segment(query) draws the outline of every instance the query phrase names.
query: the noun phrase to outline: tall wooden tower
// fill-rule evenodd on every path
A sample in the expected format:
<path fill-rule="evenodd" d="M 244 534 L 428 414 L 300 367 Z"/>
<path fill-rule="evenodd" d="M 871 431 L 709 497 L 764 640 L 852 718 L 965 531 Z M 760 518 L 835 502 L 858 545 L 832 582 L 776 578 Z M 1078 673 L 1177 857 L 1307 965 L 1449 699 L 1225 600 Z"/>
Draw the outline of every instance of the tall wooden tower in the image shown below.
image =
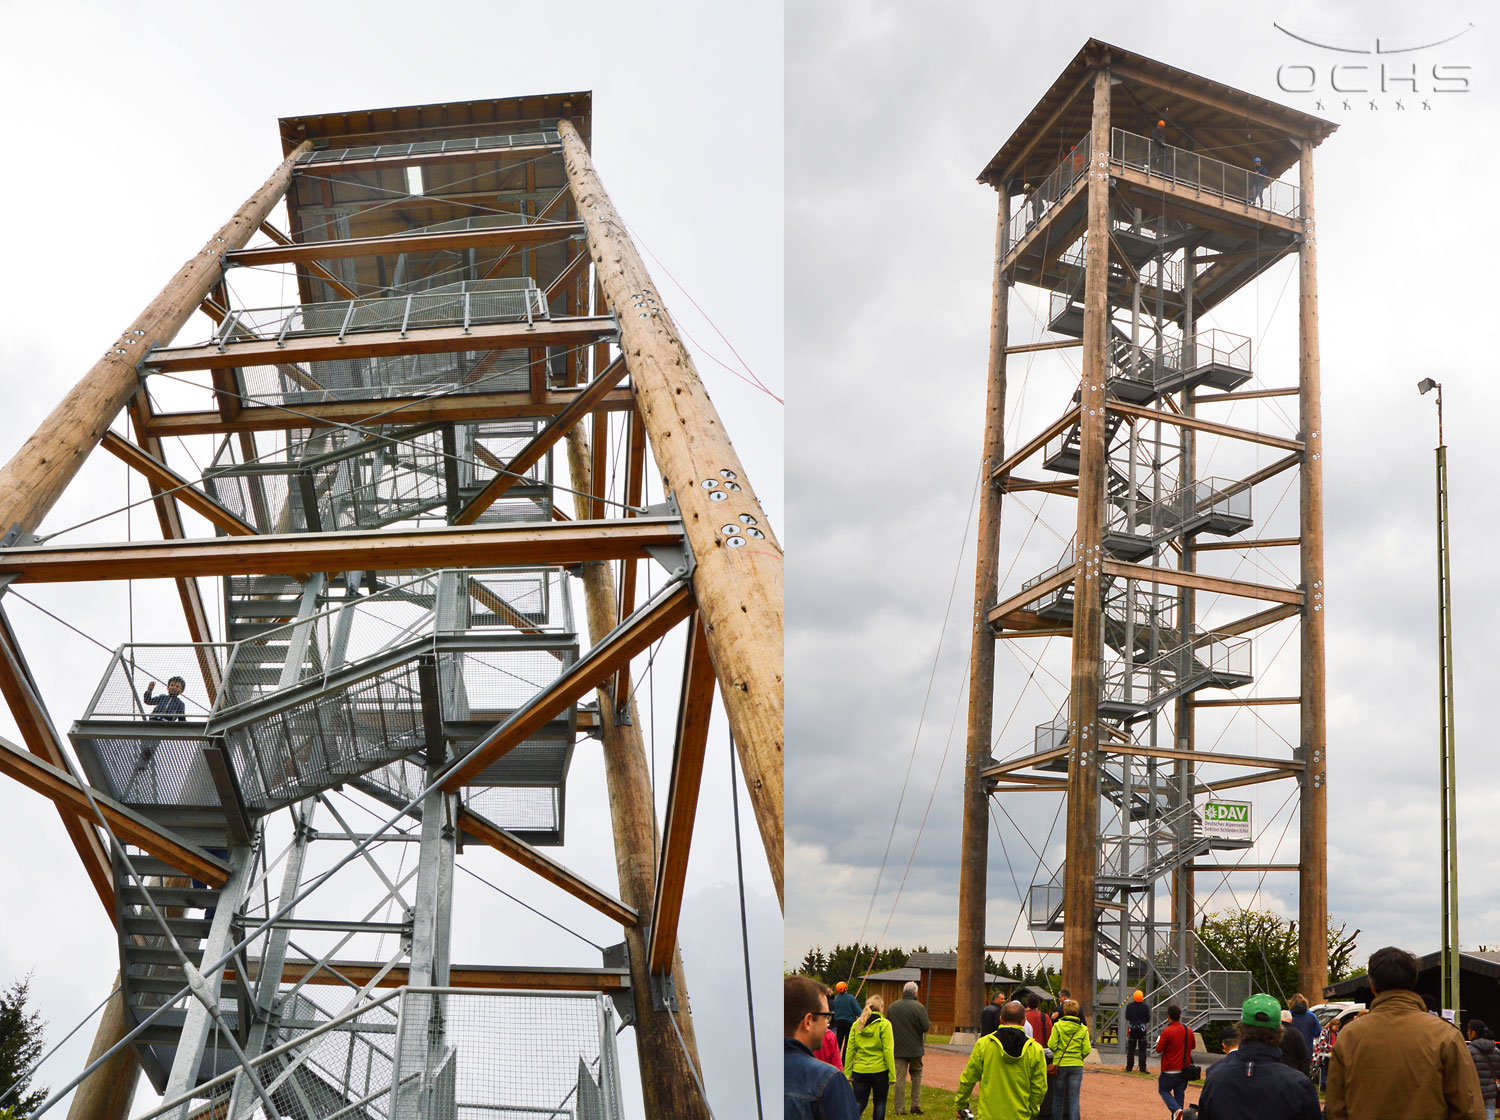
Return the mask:
<path fill-rule="evenodd" d="M 1272 871 L 1212 853 L 1250 847 L 1256 824 L 1230 791 L 1265 781 L 1293 782 L 1300 820 L 1299 876 L 1301 988 L 1316 997 L 1326 981 L 1325 746 L 1321 431 L 1312 152 L 1335 125 L 1096 40 L 1089 40 L 979 176 L 999 197 L 971 671 L 958 945 L 959 1023 L 977 1024 L 982 1001 L 988 798 L 1013 791 L 1055 790 L 1066 798 L 1066 859 L 1057 874 L 1032 884 L 1024 908 L 1031 929 L 1062 931 L 1063 983 L 1106 1028 L 1136 986 L 1154 1003 L 1178 1002 L 1198 1021 L 1226 1015 L 1247 995 L 1248 974 L 1224 971 L 1194 939 L 1195 874 Z M 1068 700 L 1019 749 L 993 740 L 996 641 L 1038 638 L 1072 643 Z M 1015 588 L 998 586 L 1003 498 L 1021 490 L 1075 499 L 1074 536 L 1056 563 Z M 1298 345 L 1295 362 L 1252 353 L 1252 339 L 1220 328 L 1215 309 L 1289 256 L 1297 257 Z M 1005 448 L 1007 358 L 1018 351 L 1047 352 L 1063 382 L 1061 415 L 1013 449 Z M 1008 331 L 1020 284 L 1038 289 L 1049 341 L 1013 345 Z M 1299 662 L 1283 695 L 1262 695 L 1252 687 L 1286 644 Z M 1296 412 L 1250 424 L 1230 422 L 1236 403 L 1294 399 Z M 1253 751 L 1240 745 L 1251 719 L 1285 721 L 1285 741 Z M 1272 571 L 1296 555 L 1296 575 L 1245 579 L 1241 570 L 1253 556 Z M 1095 997 L 1103 978 L 1119 982 L 1104 1008 Z M 1273 500 L 1297 478 L 1295 504 Z"/>
<path fill-rule="evenodd" d="M 0 473 L 0 584 L 174 578 L 192 643 L 130 642 L 117 649 L 87 708 L 59 735 L 0 603 L 0 688 L 22 731 L 24 748 L 0 741 L 0 770 L 54 800 L 118 937 L 121 977 L 69 1115 L 123 1119 L 143 1068 L 173 1117 L 443 1117 L 511 1114 L 619 1117 L 615 1024 L 634 1023 L 647 1115 L 706 1117 L 676 935 L 713 698 L 721 697 L 779 897 L 782 889 L 782 552 L 671 317 L 590 161 L 590 94 L 583 92 L 281 119 L 282 163 L 116 340 Z M 453 960 L 454 882 L 466 846 L 495 849 L 620 925 L 619 943 L 580 967 L 528 966 L 497 930 L 490 960 Z M 162 540 L 76 545 L 44 519 L 88 455 L 101 445 L 147 480 Z M 591 884 L 545 851 L 563 841 L 570 761 L 582 736 L 601 740 L 619 887 Z M 678 627 L 684 651 L 666 817 L 658 829 L 632 664 Z M 296 299 L 265 307 L 235 297 L 248 270 L 279 272 Z M 206 470 L 172 462 L 184 437 L 214 440 Z M 280 809 L 295 823 L 279 856 L 269 838 Z M 215 527 L 214 537 L 188 537 L 182 506 Z M 653 460 L 665 502 L 648 505 L 646 475 Z M 203 581 L 220 581 L 222 618 L 212 617 Z"/>

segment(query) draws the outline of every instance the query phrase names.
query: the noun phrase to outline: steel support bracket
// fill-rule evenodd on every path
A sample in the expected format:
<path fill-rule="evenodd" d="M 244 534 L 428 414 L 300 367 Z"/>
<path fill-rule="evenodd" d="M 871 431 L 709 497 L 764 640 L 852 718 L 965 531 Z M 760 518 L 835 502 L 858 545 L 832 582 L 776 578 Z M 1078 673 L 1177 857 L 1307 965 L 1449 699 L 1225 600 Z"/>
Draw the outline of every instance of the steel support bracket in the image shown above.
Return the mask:
<path fill-rule="evenodd" d="M 666 570 L 672 578 L 690 579 L 696 566 L 694 557 L 684 528 L 679 544 L 672 545 L 650 546 L 646 548 L 647 553 Z M 681 513 L 674 496 L 669 495 L 665 502 L 646 507 L 649 516 L 669 516 L 681 520 Z"/>
<path fill-rule="evenodd" d="M 36 534 L 23 531 L 19 522 L 15 522 L 0 538 L 0 550 L 16 547 L 27 547 L 41 542 L 41 537 Z M 15 573 L 0 575 L 0 596 L 2 596 L 9 586 L 19 578 Z"/>
<path fill-rule="evenodd" d="M 651 974 L 649 978 L 650 984 L 653 1009 L 657 1011 L 669 1011 L 675 1013 L 678 1009 L 678 1004 L 670 971 L 657 974 Z"/>
<path fill-rule="evenodd" d="M 611 989 L 608 994 L 623 1027 L 633 1025 L 636 1020 L 634 995 L 630 987 L 623 990 Z M 622 942 L 603 948 L 602 952 L 604 968 L 629 968 L 629 952 L 628 943 Z"/>

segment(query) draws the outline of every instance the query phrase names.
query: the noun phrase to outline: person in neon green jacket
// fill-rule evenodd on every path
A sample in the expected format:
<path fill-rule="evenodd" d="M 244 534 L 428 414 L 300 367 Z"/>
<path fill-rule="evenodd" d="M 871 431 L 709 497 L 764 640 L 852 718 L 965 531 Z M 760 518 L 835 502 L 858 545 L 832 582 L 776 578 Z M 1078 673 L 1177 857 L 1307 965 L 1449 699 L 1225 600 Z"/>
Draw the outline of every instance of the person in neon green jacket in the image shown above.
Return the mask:
<path fill-rule="evenodd" d="M 1053 1094 L 1054 1120 L 1079 1120 L 1079 1097 L 1081 1086 L 1083 1060 L 1091 1051 L 1088 1028 L 1079 1015 L 1080 1007 L 1076 1000 L 1068 999 L 1063 1002 L 1063 1013 L 1054 1025 L 1048 1043 L 1053 1056 L 1052 1061 L 1058 1068 Z"/>
<path fill-rule="evenodd" d="M 1001 1007 L 999 1028 L 977 1040 L 959 1080 L 955 1106 L 960 1112 L 967 1106 L 976 1084 L 978 1088 L 977 1110 L 980 1120 L 1030 1120 L 1037 1115 L 1047 1091 L 1046 1060 L 1041 1044 L 1025 1036 L 1025 1009 L 1021 1003 L 1013 1001 Z"/>
<path fill-rule="evenodd" d="M 873 1095 L 874 1101 L 872 1120 L 884 1120 L 888 1092 L 895 1075 L 894 1036 L 890 1022 L 883 1017 L 884 1003 L 882 996 L 872 994 L 867 1000 L 862 1014 L 851 1027 L 845 1046 L 844 1069 L 855 1095 L 861 1114 Z"/>

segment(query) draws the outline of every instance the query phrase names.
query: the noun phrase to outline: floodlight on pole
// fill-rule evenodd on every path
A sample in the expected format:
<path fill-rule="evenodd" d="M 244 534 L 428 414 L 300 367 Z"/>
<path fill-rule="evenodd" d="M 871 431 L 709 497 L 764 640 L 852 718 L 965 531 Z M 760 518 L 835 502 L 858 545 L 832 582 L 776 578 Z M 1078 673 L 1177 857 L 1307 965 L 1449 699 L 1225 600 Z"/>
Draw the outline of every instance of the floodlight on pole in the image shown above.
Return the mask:
<path fill-rule="evenodd" d="M 1461 1015 L 1459 984 L 1460 977 L 1457 880 L 1456 787 L 1452 650 L 1452 624 L 1446 447 L 1443 439 L 1441 383 L 1427 377 L 1417 384 L 1422 396 L 1436 389 L 1438 444 L 1436 451 L 1439 623 L 1440 802 L 1441 912 L 1442 930 L 1440 996 L 1442 1006 L 1453 1010 L 1455 1017 Z"/>

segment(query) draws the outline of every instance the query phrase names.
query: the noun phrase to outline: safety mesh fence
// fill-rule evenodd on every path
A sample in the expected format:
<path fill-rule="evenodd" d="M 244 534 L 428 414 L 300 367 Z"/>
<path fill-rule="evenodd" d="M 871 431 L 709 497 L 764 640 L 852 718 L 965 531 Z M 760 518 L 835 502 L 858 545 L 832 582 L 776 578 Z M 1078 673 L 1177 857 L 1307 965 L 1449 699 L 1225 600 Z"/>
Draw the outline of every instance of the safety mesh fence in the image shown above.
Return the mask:
<path fill-rule="evenodd" d="M 285 442 L 246 461 L 236 438 L 225 438 L 205 475 L 205 491 L 227 509 L 265 534 L 379 527 L 443 509 L 450 499 L 461 505 L 508 466 L 540 429 L 540 420 L 455 424 L 450 437 L 440 425 L 297 429 L 288 433 Z M 481 521 L 551 520 L 551 455 L 545 455 L 514 479 L 503 500 L 491 507 Z"/>
<path fill-rule="evenodd" d="M 518 392 L 529 386 L 530 355 L 525 349 L 461 351 L 435 354 L 399 355 L 243 367 L 238 371 L 240 392 L 251 404 L 292 408 L 311 403 L 418 396 L 436 392 L 448 394 Z"/>
<path fill-rule="evenodd" d="M 390 1116 L 395 1120 L 616 1120 L 621 1114 L 618 1073 L 614 1060 L 612 1012 L 600 995 L 407 990 L 403 998 L 396 1056 L 396 1084 Z"/>
<path fill-rule="evenodd" d="M 492 323 L 528 321 L 547 317 L 546 298 L 530 276 L 436 283 L 422 290 L 398 294 L 260 308 L 239 308 L 224 317 L 209 343 L 232 350 L 237 343 L 256 340 L 284 341 L 297 338 L 434 327 L 468 327 Z"/>

